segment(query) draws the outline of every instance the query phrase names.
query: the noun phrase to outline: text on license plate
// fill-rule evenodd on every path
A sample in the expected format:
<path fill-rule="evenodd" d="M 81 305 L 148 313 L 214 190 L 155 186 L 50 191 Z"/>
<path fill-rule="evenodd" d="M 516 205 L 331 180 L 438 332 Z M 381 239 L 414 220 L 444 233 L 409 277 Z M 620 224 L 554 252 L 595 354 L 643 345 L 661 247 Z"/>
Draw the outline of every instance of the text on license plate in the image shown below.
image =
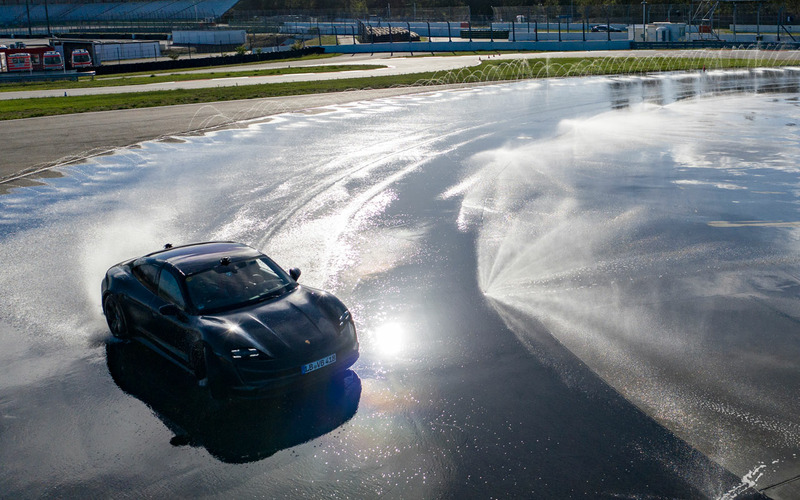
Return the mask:
<path fill-rule="evenodd" d="M 334 363 L 336 360 L 336 355 L 335 353 L 326 357 L 310 363 L 306 364 L 301 367 L 301 373 L 304 374 L 311 372 L 330 364 Z"/>

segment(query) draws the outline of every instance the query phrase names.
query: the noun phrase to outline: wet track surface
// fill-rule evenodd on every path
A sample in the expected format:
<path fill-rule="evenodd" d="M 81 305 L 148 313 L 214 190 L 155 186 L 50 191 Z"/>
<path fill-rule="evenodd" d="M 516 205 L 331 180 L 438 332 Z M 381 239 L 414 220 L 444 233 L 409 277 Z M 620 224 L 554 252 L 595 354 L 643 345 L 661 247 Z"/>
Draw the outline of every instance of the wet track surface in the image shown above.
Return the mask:
<path fill-rule="evenodd" d="M 798 289 L 798 71 L 789 70 L 526 82 L 379 100 L 275 117 L 266 123 L 170 142 L 153 142 L 61 170 L 65 176 L 0 196 L 0 497 L 167 496 L 325 497 L 740 498 L 759 495 L 748 484 L 775 498 L 798 497 Z M 344 378 L 285 397 L 212 406 L 186 375 L 134 343 L 112 342 L 100 310 L 99 282 L 108 266 L 164 245 L 228 238 L 257 246 L 283 266 L 303 269 L 301 283 L 334 291 L 353 311 L 361 341 L 361 358 Z"/>

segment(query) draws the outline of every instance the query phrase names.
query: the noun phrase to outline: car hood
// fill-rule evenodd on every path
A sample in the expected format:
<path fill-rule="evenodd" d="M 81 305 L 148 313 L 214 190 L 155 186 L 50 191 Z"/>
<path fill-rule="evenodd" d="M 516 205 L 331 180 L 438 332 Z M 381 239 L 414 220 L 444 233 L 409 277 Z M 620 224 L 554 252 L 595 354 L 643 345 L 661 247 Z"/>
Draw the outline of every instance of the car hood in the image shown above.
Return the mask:
<path fill-rule="evenodd" d="M 237 310 L 215 315 L 207 320 L 224 323 L 227 327 L 225 334 L 227 348 L 254 347 L 273 357 L 300 355 L 331 347 L 338 342 L 340 336 L 339 317 L 344 311 L 344 306 L 336 307 L 337 300 L 327 293 L 299 286 L 292 291 L 280 297 Z"/>

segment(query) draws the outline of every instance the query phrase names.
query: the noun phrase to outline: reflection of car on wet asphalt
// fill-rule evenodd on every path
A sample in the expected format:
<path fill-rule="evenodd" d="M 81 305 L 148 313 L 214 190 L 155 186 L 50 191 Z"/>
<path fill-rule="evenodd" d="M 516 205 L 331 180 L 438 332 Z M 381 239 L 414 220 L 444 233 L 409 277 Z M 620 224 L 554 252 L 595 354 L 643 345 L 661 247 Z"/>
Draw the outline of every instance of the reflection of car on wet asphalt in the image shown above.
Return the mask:
<path fill-rule="evenodd" d="M 288 273 L 266 256 L 246 245 L 230 242 L 209 242 L 165 249 L 117 264 L 108 270 L 102 284 L 103 309 L 111 332 L 115 337 L 135 339 L 193 374 L 201 386 L 208 386 L 212 397 L 239 396 L 256 396 L 280 387 L 327 378 L 350 367 L 358 359 L 358 341 L 353 320 L 347 308 L 333 295 L 296 283 L 301 271 L 292 268 Z"/>
<path fill-rule="evenodd" d="M 591 29 L 592 32 L 622 32 L 625 30 L 624 29 L 610 25 L 594 25 Z"/>
<path fill-rule="evenodd" d="M 169 443 L 175 446 L 186 445 L 205 448 L 215 458 L 226 463 L 247 463 L 264 459 L 283 449 L 287 449 L 334 431 L 353 417 L 358 409 L 362 389 L 359 377 L 350 370 L 334 375 L 329 384 L 323 383 L 305 387 L 300 390 L 271 399 L 269 404 L 248 400 L 228 402 L 224 405 L 212 405 L 189 375 L 138 343 L 109 342 L 106 346 L 107 366 L 112 378 L 122 390 L 145 403 L 173 434 Z"/>

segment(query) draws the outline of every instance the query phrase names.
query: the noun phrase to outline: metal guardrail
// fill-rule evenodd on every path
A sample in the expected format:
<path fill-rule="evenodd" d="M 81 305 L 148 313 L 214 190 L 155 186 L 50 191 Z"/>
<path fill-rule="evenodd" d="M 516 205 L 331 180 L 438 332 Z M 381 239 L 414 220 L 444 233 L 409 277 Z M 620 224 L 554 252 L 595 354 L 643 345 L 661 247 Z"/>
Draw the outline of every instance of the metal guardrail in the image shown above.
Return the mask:
<path fill-rule="evenodd" d="M 50 81 L 69 80 L 76 81 L 81 77 L 89 76 L 94 77 L 96 73 L 95 71 L 86 71 L 82 72 L 72 71 L 63 72 L 53 71 L 47 72 L 29 72 L 31 73 L 22 72 L 4 73 L 0 74 L 0 83 L 20 83 L 35 82 Z"/>

